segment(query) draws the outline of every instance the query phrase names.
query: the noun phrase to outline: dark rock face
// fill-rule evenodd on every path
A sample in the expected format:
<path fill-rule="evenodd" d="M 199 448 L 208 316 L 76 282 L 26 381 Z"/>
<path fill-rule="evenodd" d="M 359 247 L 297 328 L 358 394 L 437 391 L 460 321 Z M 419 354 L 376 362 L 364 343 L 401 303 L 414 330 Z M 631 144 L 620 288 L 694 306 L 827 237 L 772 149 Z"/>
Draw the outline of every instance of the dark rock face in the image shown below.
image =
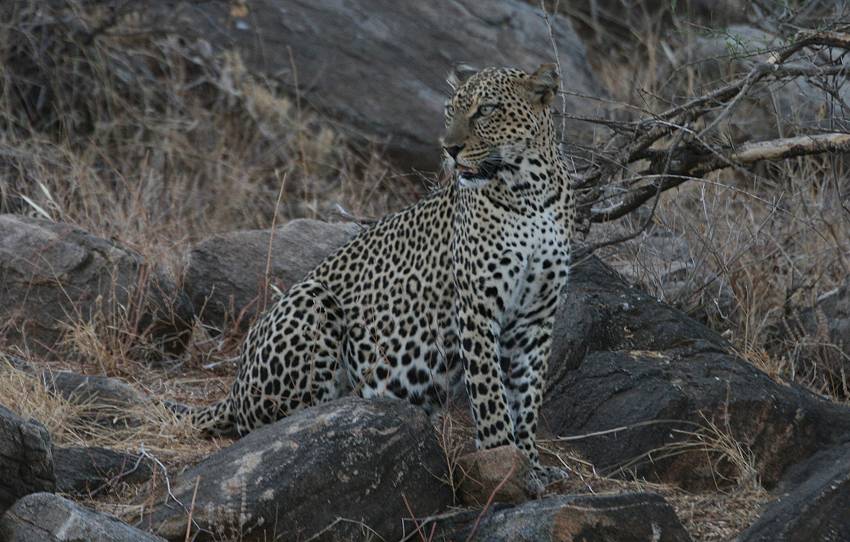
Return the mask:
<path fill-rule="evenodd" d="M 391 0 L 359 0 L 343 3 L 325 0 L 252 0 L 243 16 L 232 16 L 231 3 L 219 0 L 201 5 L 188 2 L 168 2 L 173 22 L 182 21 L 184 37 L 198 36 L 221 48 L 233 47 L 240 51 L 251 72 L 268 75 L 294 91 L 296 86 L 303 100 L 337 121 L 359 139 L 380 144 L 404 168 L 436 170 L 440 159 L 438 139 L 443 129 L 443 107 L 450 90 L 444 79 L 454 64 L 464 62 L 478 67 L 507 66 L 533 70 L 543 62 L 552 62 L 554 55 L 539 8 L 517 0 L 483 3 L 475 1 L 397 3 Z M 551 20 L 566 89 L 585 95 L 602 96 L 585 57 L 585 51 L 567 19 L 554 15 Z M 573 115 L 593 115 L 598 102 L 567 96 L 567 110 Z M 593 127 L 571 121 L 567 123 L 568 139 L 585 143 Z"/>
<path fill-rule="evenodd" d="M 739 536 L 739 542 L 782 542 L 799 541 L 842 542 L 850 540 L 850 444 L 846 443 L 816 454 L 809 460 L 791 469 L 780 487 L 781 496 L 765 508 L 757 522 Z"/>
<path fill-rule="evenodd" d="M 80 542 L 156 542 L 162 539 L 126 524 L 113 517 L 86 509 L 62 497 L 48 493 L 34 493 L 21 499 L 0 518 L 0 539 L 9 542 Z"/>
<path fill-rule="evenodd" d="M 799 387 L 780 385 L 731 352 L 729 345 L 706 327 L 630 287 L 600 261 L 591 259 L 573 269 L 568 293 L 560 309 L 543 412 L 544 423 L 557 435 L 572 436 L 623 427 L 628 428 L 605 435 L 576 440 L 574 444 L 600 469 L 614 471 L 621 466 L 635 467 L 640 474 L 692 488 L 713 487 L 716 481 L 706 461 L 704 452 L 659 459 L 665 446 L 690 439 L 678 431 L 706 430 L 709 421 L 751 449 L 761 481 L 769 487 L 778 481 L 789 466 L 803 460 L 850 431 L 850 409 L 823 401 Z"/>
<path fill-rule="evenodd" d="M 211 237 L 200 242 L 191 249 L 185 271 L 185 287 L 203 322 L 221 329 L 227 320 L 242 315 L 240 323 L 245 327 L 256 313 L 265 280 L 266 268 L 269 257 L 271 230 L 251 230 L 234 232 Z M 271 247 L 269 281 L 285 289 L 299 281 L 331 253 L 353 237 L 361 229 L 353 223 L 333 224 L 307 219 L 298 219 L 290 222 L 274 231 Z"/>
<path fill-rule="evenodd" d="M 367 400 L 350 397 L 304 410 L 251 433 L 228 448 L 216 453 L 171 481 L 172 494 L 188 507 L 198 483 L 193 517 L 202 539 L 208 539 L 212 533 L 237 532 L 246 540 L 286 539 L 336 540 L 359 539 L 364 536 L 363 524 L 387 540 L 398 540 L 404 535 L 402 519 L 412 516 L 405 504 L 405 497 L 417 516 L 433 514 L 452 504 L 452 491 L 442 480 L 447 477 L 446 465 L 433 428 L 422 411 L 401 401 L 387 400 Z M 171 540 L 184 540 L 188 513 L 177 504 L 160 500 L 142 519 L 142 525 Z"/>
<path fill-rule="evenodd" d="M 26 421 L 0 405 L 0 514 L 19 498 L 28 494 L 43 491 L 54 491 L 56 483 L 53 456 L 52 442 L 46 429 L 34 420 Z"/>
<path fill-rule="evenodd" d="M 450 541 L 513 542 L 517 541 L 588 542 L 643 542 L 651 540 L 662 542 L 685 542 L 691 540 L 671 506 L 660 496 L 647 493 L 628 493 L 608 496 L 586 495 L 566 495 L 547 498 L 508 508 L 498 505 L 482 517 L 476 527 L 479 511 L 463 514 L 439 524 L 440 532 L 439 540 Z"/>
<path fill-rule="evenodd" d="M 138 254 L 107 240 L 96 237 L 70 225 L 12 215 L 0 215 L 0 318 L 5 324 L 0 331 L 0 339 L 38 353 L 49 353 L 58 347 L 63 335 L 63 325 L 78 319 L 88 321 L 101 310 L 107 318 L 118 316 L 120 307 L 127 307 L 129 320 L 138 322 L 136 331 L 148 337 L 157 348 L 171 354 L 179 353 L 185 348 L 192 322 L 192 308 L 187 299 L 163 269 L 146 264 Z"/>
<path fill-rule="evenodd" d="M 54 449 L 55 468 L 57 482 L 56 487 L 59 492 L 89 496 L 97 494 L 120 482 L 135 483 L 142 483 L 150 479 L 152 472 L 149 462 L 143 461 L 137 456 L 99 447 L 79 447 L 63 448 L 59 447 Z"/>

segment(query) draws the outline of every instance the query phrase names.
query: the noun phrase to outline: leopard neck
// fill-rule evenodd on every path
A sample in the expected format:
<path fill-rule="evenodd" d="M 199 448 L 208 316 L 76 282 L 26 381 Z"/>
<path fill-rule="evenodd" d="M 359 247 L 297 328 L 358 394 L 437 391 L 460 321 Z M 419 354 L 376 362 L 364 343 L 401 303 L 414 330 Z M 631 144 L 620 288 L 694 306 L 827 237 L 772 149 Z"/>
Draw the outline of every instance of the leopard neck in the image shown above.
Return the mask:
<path fill-rule="evenodd" d="M 566 164 L 562 158 L 558 149 L 552 141 L 551 145 L 530 147 L 519 157 L 499 169 L 493 180 L 481 189 L 489 197 L 512 202 L 524 212 L 544 212 L 562 201 L 565 190 L 569 189 Z"/>

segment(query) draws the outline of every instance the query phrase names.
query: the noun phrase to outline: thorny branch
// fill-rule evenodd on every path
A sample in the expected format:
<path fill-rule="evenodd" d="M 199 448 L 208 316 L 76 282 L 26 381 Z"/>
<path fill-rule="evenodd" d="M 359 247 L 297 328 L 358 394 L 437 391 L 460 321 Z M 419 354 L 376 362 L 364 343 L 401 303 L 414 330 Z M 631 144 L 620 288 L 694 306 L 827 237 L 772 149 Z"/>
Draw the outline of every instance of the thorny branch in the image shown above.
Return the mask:
<path fill-rule="evenodd" d="M 788 46 L 772 52 L 767 61 L 754 64 L 746 75 L 704 95 L 693 98 L 684 103 L 633 122 L 604 122 L 614 133 L 595 162 L 579 171 L 574 181 L 580 191 L 579 204 L 583 233 L 588 233 L 591 224 L 618 220 L 653 199 L 657 202 L 657 196 L 690 180 L 699 179 L 710 172 L 729 167 L 746 172 L 746 167 L 761 161 L 772 161 L 813 154 L 850 152 L 850 134 L 837 132 L 822 133 L 757 142 L 748 142 L 736 147 L 708 142 L 720 139 L 715 132 L 723 119 L 732 114 L 742 99 L 763 85 L 799 77 L 827 77 L 850 78 L 847 67 L 839 63 L 820 66 L 807 63 L 793 62 L 795 55 L 808 48 L 831 47 L 850 51 L 850 33 L 824 31 L 799 33 Z M 690 126 L 711 113 L 715 114 L 702 130 L 695 132 Z M 627 189 L 621 186 L 624 177 L 646 179 L 646 184 L 631 183 Z"/>

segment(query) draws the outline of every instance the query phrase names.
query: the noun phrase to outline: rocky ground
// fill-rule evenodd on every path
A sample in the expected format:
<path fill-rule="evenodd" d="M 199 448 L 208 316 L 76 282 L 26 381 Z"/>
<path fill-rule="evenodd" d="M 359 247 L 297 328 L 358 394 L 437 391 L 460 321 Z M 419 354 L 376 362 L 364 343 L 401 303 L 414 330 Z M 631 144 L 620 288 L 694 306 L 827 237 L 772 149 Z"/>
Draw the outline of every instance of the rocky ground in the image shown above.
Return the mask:
<path fill-rule="evenodd" d="M 623 74 L 629 50 L 604 49 L 600 26 L 621 40 L 632 16 L 615 17 L 618 2 L 576 3 L 544 18 L 539 6 L 509 0 L 487 7 L 472 1 L 401 6 L 381 0 L 334 2 L 147 2 L 144 15 L 96 1 L 83 10 L 40 11 L 18 0 L 7 14 L 22 34 L 45 36 L 41 50 L 103 60 L 110 70 L 65 72 L 97 99 L 56 83 L 44 96 L 24 85 L 66 65 L 17 62 L 9 70 L 30 116 L 28 129 L 11 122 L 13 105 L 4 93 L 6 133 L 0 141 L 0 425 L 0 540 L 504 540 L 697 541 L 850 540 L 850 410 L 846 377 L 850 289 L 846 283 L 847 223 L 838 221 L 847 177 L 835 159 L 801 159 L 796 168 L 764 173 L 765 180 L 793 174 L 784 187 L 744 185 L 731 174 L 659 202 L 653 224 L 636 238 L 578 260 L 558 314 L 540 437 L 544 462 L 567 469 L 571 477 L 536 494 L 523 482 L 527 464 L 511 449 L 475 452 L 465 401 L 457 397 L 434 419 L 402 402 L 349 397 L 302 411 L 238 440 L 200 438 L 161 406 L 163 398 L 200 405 L 223 396 L 235 371 L 234 356 L 246 328 L 271 299 L 365 226 L 367 217 L 397 208 L 426 190 L 414 172 L 436 168 L 445 72 L 453 61 L 530 67 L 550 58 L 554 41 L 567 90 L 564 132 L 578 161 L 605 137 L 604 129 L 578 117 L 624 117 L 634 96 L 612 74 Z M 690 2 L 686 15 L 663 10 L 635 35 L 643 53 L 670 47 L 660 28 L 692 31 L 695 24 L 727 25 L 645 65 L 653 100 L 673 99 L 657 81 L 710 86 L 778 41 L 782 26 L 755 30 L 747 4 Z M 847 118 L 818 106 L 822 87 L 814 84 L 746 99 L 747 113 L 720 118 L 727 136 L 766 138 Z M 617 235 L 645 217 L 638 213 L 620 223 L 593 228 L 582 245 Z M 739 203 L 740 193 L 759 200 L 791 190 L 794 202 L 773 201 L 770 213 Z M 836 181 L 794 193 L 792 183 L 820 174 Z M 26 58 L 32 51 L 5 36 L 4 47 Z M 152 28 L 162 29 L 155 42 L 134 41 Z M 762 223 L 748 244 L 733 236 Z M 61 141 L 52 131 L 59 117 L 67 128 Z M 333 213 L 336 202 L 358 215 Z"/>
<path fill-rule="evenodd" d="M 722 539 L 753 522 L 741 540 L 772 540 L 817 532 L 838 541 L 847 528 L 849 409 L 816 396 L 798 386 L 775 381 L 735 354 L 729 343 L 708 328 L 629 285 L 601 261 L 592 258 L 575 267 L 570 291 L 561 308 L 543 415 L 545 460 L 571 469 L 574 478 L 548 488 L 539 500 L 506 482 L 522 479 L 522 461 L 470 451 L 469 421 L 460 404 L 449 408 L 449 415 L 435 421 L 402 402 L 348 398 L 305 410 L 233 443 L 214 440 L 212 453 L 197 452 L 189 469 L 167 470 L 182 447 L 192 445 L 193 435 L 170 435 L 165 413 L 151 417 L 159 391 L 139 392 L 160 382 L 173 394 L 176 388 L 160 379 L 193 373 L 163 362 L 129 381 L 60 371 L 61 362 L 32 364 L 8 355 L 2 379 L 44 389 L 75 411 L 75 431 L 114 434 L 113 447 L 57 446 L 43 424 L 3 409 L 4 509 L 0 531 L 13 541 L 54 536 L 57 526 L 71 520 L 86 535 L 145 540 L 152 533 L 170 540 L 183 540 L 187 531 L 210 537 L 239 535 L 240 539 L 378 539 L 517 540 L 557 539 L 644 540 L 659 532 L 660 540 L 688 540 L 693 538 Z M 67 297 L 70 284 L 93 291 L 102 277 L 119 268 L 126 253 L 115 244 L 53 222 L 6 215 L 2 246 L 5 281 L 11 291 L 23 290 L 33 278 L 14 267 L 33 250 L 32 238 L 54 239 L 37 249 L 46 268 L 60 269 L 64 252 L 82 251 L 84 261 L 16 303 L 19 310 L 81 302 Z M 248 256 L 267 246 L 270 232 L 244 231 L 202 241 L 188 254 L 185 291 L 202 291 L 208 307 L 234 305 L 239 313 L 256 301 L 244 292 L 260 292 L 267 263 Z M 357 226 L 297 219 L 273 231 L 277 241 L 290 250 L 271 252 L 272 267 L 294 282 L 309 269 L 301 264 L 322 256 L 357 232 Z M 155 338 L 183 334 L 187 324 L 176 316 L 170 323 L 140 317 Z M 97 513 L 53 492 L 115 512 L 143 531 L 100 519 Z M 112 278 L 114 288 L 140 300 L 138 277 Z M 47 347 L 54 330 L 32 327 L 26 338 Z M 197 311 L 199 322 L 221 326 L 221 310 Z M 187 384 L 178 399 L 193 391 L 211 399 L 206 387 Z M 246 265 L 228 267 L 209 255 L 218 253 Z M 107 247 L 115 259 L 98 259 L 92 247 Z M 45 513 L 56 520 L 37 521 Z"/>

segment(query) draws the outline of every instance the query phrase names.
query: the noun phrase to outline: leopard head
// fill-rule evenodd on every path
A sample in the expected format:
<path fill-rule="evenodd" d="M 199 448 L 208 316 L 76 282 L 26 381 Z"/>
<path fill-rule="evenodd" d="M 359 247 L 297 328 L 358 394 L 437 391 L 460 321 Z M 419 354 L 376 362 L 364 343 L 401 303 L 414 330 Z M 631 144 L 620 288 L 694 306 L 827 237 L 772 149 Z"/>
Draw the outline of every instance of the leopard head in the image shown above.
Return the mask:
<path fill-rule="evenodd" d="M 511 165 L 533 148 L 552 148 L 556 145 L 550 105 L 558 92 L 559 78 L 554 64 L 545 64 L 530 74 L 511 68 L 489 68 L 477 71 L 464 66 L 455 69 L 447 80 L 455 91 L 445 108 L 446 133 L 441 140 L 445 161 L 449 169 L 454 169 L 462 180 L 488 179 L 494 177 L 500 168 Z"/>

